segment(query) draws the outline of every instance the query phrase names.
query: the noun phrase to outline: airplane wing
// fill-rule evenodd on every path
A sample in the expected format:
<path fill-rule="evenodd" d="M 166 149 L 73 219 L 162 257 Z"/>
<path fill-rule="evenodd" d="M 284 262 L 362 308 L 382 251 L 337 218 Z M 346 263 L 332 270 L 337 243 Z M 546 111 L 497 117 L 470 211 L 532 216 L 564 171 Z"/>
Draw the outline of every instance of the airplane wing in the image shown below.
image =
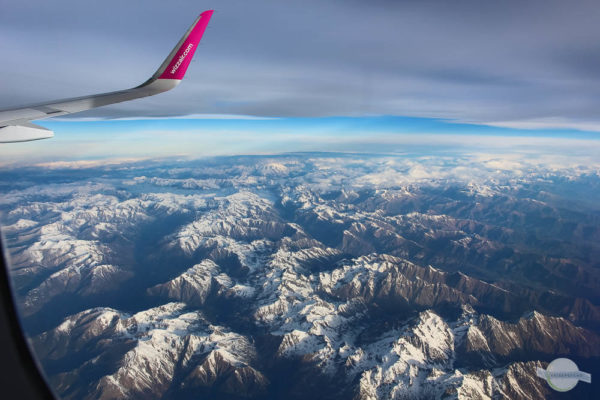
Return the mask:
<path fill-rule="evenodd" d="M 45 128 L 31 123 L 30 121 L 74 113 L 102 106 L 154 95 L 171 89 L 178 85 L 183 78 L 214 10 L 209 10 L 202 13 L 195 21 L 152 77 L 142 84 L 134 88 L 112 92 L 55 101 L 30 106 L 0 110 L 0 143 L 20 142 L 43 139 L 53 137 L 53 132 Z"/>

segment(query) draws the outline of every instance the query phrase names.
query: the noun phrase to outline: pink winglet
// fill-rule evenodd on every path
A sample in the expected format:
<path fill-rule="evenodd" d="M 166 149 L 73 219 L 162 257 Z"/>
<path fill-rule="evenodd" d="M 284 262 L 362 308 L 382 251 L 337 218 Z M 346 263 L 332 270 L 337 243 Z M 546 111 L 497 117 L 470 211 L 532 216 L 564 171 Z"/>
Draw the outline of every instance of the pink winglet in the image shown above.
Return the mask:
<path fill-rule="evenodd" d="M 202 12 L 198 20 L 191 30 L 189 34 L 177 51 L 169 64 L 162 74 L 157 79 L 175 79 L 182 80 L 193 57 L 195 51 L 203 35 L 213 13 L 213 10 Z"/>

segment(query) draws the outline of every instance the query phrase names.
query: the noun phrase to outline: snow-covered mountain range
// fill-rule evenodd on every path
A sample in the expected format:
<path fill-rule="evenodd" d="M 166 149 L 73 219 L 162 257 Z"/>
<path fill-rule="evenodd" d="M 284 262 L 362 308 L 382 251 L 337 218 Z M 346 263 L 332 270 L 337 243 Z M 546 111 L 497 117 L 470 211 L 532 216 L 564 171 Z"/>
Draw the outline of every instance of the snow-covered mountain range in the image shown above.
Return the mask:
<path fill-rule="evenodd" d="M 588 371 L 600 362 L 600 205 L 600 166 L 548 163 L 481 154 L 448 157 L 307 154 L 297 155 L 223 158 L 181 162 L 163 161 L 81 169 L 58 169 L 38 178 L 30 168 L 0 174 L 2 223 L 12 261 L 12 274 L 25 325 L 35 350 L 57 394 L 70 399 L 165 398 L 303 398 L 352 399 L 457 398 L 544 398 L 558 395 L 534 371 L 560 355 L 573 359 Z M 568 395 L 580 398 L 597 395 L 598 385 L 581 384 Z"/>

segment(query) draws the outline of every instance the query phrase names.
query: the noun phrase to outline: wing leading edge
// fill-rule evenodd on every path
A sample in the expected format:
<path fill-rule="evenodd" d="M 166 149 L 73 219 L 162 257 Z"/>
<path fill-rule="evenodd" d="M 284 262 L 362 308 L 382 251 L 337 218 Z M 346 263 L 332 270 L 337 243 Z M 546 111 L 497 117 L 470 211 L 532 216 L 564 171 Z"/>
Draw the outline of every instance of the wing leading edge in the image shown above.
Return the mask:
<path fill-rule="evenodd" d="M 106 93 L 55 101 L 24 107 L 0 110 L 0 143 L 21 142 L 49 138 L 53 136 L 53 132 L 35 124 L 30 123 L 30 121 L 69 114 L 107 105 L 150 96 L 170 90 L 179 84 L 183 78 L 213 13 L 213 9 L 202 13 L 195 21 L 151 78 L 139 86 L 129 89 Z"/>

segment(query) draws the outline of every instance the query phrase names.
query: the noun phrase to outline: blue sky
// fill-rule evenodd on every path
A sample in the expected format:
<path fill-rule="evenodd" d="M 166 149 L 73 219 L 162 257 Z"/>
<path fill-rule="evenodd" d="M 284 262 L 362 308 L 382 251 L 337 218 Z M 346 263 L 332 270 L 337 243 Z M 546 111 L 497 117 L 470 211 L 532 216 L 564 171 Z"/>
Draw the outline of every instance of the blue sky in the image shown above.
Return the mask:
<path fill-rule="evenodd" d="M 86 2 L 71 0 L 17 2 L 0 0 L 0 47 L 2 51 L 0 108 L 127 88 L 139 84 L 153 73 L 194 18 L 207 8 L 216 10 L 184 82 L 173 91 L 152 97 L 91 110 L 70 121 L 40 121 L 57 133 L 55 138 L 41 142 L 0 147 L 0 158 L 5 164 L 21 160 L 77 159 L 87 157 L 129 157 L 283 152 L 292 151 L 401 151 L 408 146 L 446 147 L 451 146 L 505 147 L 511 145 L 595 150 L 600 131 L 600 47 L 594 45 L 600 35 L 600 9 L 595 1 L 568 2 L 549 0 L 490 2 L 468 0 L 450 4 L 445 1 L 290 1 L 258 0 L 253 2 L 180 0 L 172 8 L 157 0 Z M 257 119 L 205 118 L 209 115 L 249 116 Z"/>
<path fill-rule="evenodd" d="M 46 120 L 38 123 L 55 131 L 54 139 L 0 146 L 0 157 L 6 165 L 24 161 L 28 163 L 69 160 L 113 158 L 120 159 L 182 156 L 191 158 L 216 155 L 255 154 L 269 154 L 304 151 L 325 151 L 390 153 L 462 151 L 468 150 L 490 152 L 541 151 L 590 156 L 600 154 L 600 138 L 598 133 L 564 129 L 517 129 L 460 123 L 439 119 L 391 116 L 367 117 L 325 117 L 265 118 L 230 116 L 226 118 L 215 116 L 205 118 L 167 118 L 96 120 Z"/>
<path fill-rule="evenodd" d="M 106 134 L 113 132 L 168 131 L 210 130 L 215 132 L 226 131 L 238 131 L 276 133 L 316 133 L 321 131 L 342 136 L 346 134 L 385 133 L 416 133 L 486 135 L 517 136 L 537 136 L 568 137 L 592 139 L 600 136 L 594 132 L 571 129 L 521 129 L 463 123 L 448 119 L 395 116 L 333 117 L 271 117 L 223 116 L 219 115 L 209 116 L 200 115 L 196 117 L 191 116 L 155 118 L 133 118 L 89 120 L 47 120 L 39 123 L 50 129 L 60 130 L 64 134 L 76 134 L 80 132 Z"/>

